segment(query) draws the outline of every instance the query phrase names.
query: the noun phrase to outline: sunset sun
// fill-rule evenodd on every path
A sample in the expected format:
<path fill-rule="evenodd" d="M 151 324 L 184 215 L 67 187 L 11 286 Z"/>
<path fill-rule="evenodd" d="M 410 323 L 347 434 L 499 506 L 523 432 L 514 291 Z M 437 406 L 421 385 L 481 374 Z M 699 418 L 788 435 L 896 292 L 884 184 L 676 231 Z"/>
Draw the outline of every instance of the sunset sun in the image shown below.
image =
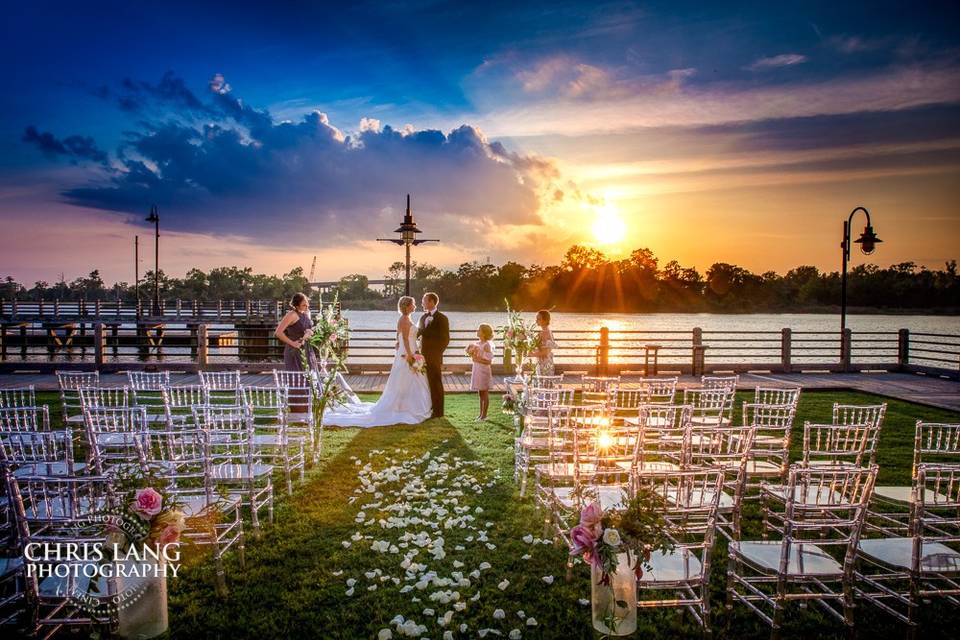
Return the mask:
<path fill-rule="evenodd" d="M 597 209 L 595 219 L 592 227 L 592 231 L 595 241 L 601 245 L 616 245 L 623 241 L 627 230 L 626 224 L 616 208 L 611 205 L 607 205 Z"/>

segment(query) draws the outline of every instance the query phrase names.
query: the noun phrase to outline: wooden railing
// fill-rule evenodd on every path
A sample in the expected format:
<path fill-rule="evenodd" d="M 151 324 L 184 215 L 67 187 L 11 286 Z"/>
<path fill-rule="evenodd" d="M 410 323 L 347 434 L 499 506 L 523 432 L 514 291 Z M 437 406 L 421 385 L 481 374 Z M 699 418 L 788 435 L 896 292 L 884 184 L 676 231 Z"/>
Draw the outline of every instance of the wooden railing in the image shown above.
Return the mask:
<path fill-rule="evenodd" d="M 644 331 L 610 330 L 603 326 L 600 330 L 558 330 L 553 332 L 558 344 L 554 354 L 558 370 L 614 374 L 619 373 L 662 374 L 675 372 L 699 374 L 712 371 L 910 371 L 960 377 L 960 334 L 911 332 L 907 330 L 839 333 L 823 331 L 725 331 L 694 329 L 687 331 Z M 133 319 L 123 322 L 60 319 L 26 320 L 5 318 L 0 323 L 0 371 L 75 368 L 99 368 L 105 370 L 151 368 L 175 370 L 224 369 L 266 370 L 281 365 L 283 348 L 273 335 L 274 320 L 193 318 L 178 321 Z M 353 372 L 384 372 L 390 369 L 395 346 L 395 332 L 390 329 L 353 329 L 346 363 Z M 453 330 L 444 363 L 451 370 L 467 370 L 471 364 L 463 349 L 477 338 L 472 330 Z M 515 362 L 512 353 L 500 350 L 495 367 L 498 372 L 513 372 Z"/>
<path fill-rule="evenodd" d="M 160 301 L 158 309 L 154 309 L 151 300 L 142 300 L 138 303 L 123 302 L 118 300 L 110 301 L 25 301 L 0 299 L 0 318 L 7 321 L 20 320 L 100 320 L 105 322 L 134 320 L 138 318 L 164 319 L 173 321 L 190 320 L 279 319 L 286 310 L 286 303 L 276 300 L 228 300 L 206 301 L 174 299 Z"/>

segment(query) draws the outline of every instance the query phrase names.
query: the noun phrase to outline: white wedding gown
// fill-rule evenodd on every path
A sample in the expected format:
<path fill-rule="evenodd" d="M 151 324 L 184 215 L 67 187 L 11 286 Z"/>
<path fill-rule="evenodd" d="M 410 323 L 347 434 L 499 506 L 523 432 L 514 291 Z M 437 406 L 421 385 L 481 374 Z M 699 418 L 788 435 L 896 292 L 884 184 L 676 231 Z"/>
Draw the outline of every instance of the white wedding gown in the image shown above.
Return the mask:
<path fill-rule="evenodd" d="M 392 366 L 383 393 L 376 403 L 362 402 L 352 402 L 336 406 L 324 413 L 323 424 L 328 426 L 357 427 L 363 428 L 399 424 L 417 424 L 430 418 L 432 411 L 431 400 L 426 375 L 413 372 L 406 360 L 406 353 L 404 339 L 400 338 Z M 408 329 L 408 340 L 412 349 L 416 350 L 416 325 L 412 324 Z"/>

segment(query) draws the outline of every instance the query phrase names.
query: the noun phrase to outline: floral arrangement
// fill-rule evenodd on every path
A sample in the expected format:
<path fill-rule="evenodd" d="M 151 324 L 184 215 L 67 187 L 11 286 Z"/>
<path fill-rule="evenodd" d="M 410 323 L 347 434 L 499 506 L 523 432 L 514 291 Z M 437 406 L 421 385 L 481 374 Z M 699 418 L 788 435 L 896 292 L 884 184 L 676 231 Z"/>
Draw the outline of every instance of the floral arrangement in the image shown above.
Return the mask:
<path fill-rule="evenodd" d="M 424 355 L 417 353 L 413 355 L 413 362 L 409 365 L 411 370 L 416 374 L 420 375 L 425 374 L 427 366 L 425 360 Z"/>
<path fill-rule="evenodd" d="M 520 312 L 510 309 L 509 301 L 505 300 L 507 313 L 507 323 L 498 329 L 504 350 L 509 349 L 514 355 L 516 359 L 516 366 L 518 374 L 522 372 L 531 354 L 538 350 L 540 346 L 540 331 L 535 323 L 524 321 Z"/>
<path fill-rule="evenodd" d="M 313 349 L 321 363 L 345 360 L 350 333 L 348 321 L 340 315 L 338 295 L 335 297 L 332 303 L 324 307 L 315 315 L 313 328 L 305 335 L 305 344 Z"/>
<path fill-rule="evenodd" d="M 176 499 L 176 494 L 170 494 L 154 487 L 164 487 L 165 482 L 151 473 L 136 469 L 116 470 L 114 481 L 121 505 L 133 517 L 143 523 L 143 527 L 139 531 L 135 541 L 146 545 L 162 547 L 166 545 L 179 543 L 182 534 L 186 527 L 186 518 Z M 112 536 L 115 542 L 125 536 Z M 124 533 L 117 530 L 117 534 Z"/>
<path fill-rule="evenodd" d="M 338 373 L 345 365 L 350 334 L 348 321 L 339 314 L 338 295 L 332 303 L 318 314 L 312 331 L 305 339 L 304 347 L 301 351 L 301 362 L 312 389 L 314 429 L 318 434 L 318 445 L 314 451 L 314 462 L 318 462 L 322 443 L 322 428 L 323 416 L 327 407 L 345 402 L 346 395 L 342 387 L 337 383 Z M 310 353 L 315 354 L 320 364 L 319 371 L 311 365 Z"/>
<path fill-rule="evenodd" d="M 581 511 L 579 523 L 570 530 L 571 555 L 581 557 L 601 572 L 600 584 L 607 585 L 618 564 L 618 554 L 626 553 L 638 579 L 643 575 L 644 567 L 650 569 L 649 560 L 653 551 L 667 552 L 674 547 L 670 533 L 671 527 L 665 517 L 665 504 L 662 497 L 650 489 L 641 488 L 633 498 L 625 501 L 626 509 L 604 511 L 598 501 L 589 502 Z"/>
<path fill-rule="evenodd" d="M 171 504 L 166 504 L 163 495 L 152 487 L 137 489 L 129 506 L 130 510 L 146 522 L 149 528 L 149 532 L 145 540 L 146 544 L 162 546 L 178 543 L 186 525 L 184 513 Z"/>

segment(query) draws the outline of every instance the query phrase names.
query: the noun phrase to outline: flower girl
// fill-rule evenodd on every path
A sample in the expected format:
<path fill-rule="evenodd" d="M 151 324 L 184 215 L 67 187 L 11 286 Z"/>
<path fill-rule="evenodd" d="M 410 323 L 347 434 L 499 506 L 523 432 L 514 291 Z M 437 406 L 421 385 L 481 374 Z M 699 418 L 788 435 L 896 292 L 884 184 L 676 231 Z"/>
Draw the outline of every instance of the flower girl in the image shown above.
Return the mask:
<path fill-rule="evenodd" d="M 489 392 L 492 382 L 492 371 L 493 351 L 492 340 L 494 333 L 493 328 L 488 324 L 480 324 L 477 331 L 478 341 L 470 345 L 466 349 L 467 354 L 472 358 L 471 390 L 478 391 L 480 408 L 479 415 L 476 420 L 481 421 L 486 420 L 489 406 Z"/>

